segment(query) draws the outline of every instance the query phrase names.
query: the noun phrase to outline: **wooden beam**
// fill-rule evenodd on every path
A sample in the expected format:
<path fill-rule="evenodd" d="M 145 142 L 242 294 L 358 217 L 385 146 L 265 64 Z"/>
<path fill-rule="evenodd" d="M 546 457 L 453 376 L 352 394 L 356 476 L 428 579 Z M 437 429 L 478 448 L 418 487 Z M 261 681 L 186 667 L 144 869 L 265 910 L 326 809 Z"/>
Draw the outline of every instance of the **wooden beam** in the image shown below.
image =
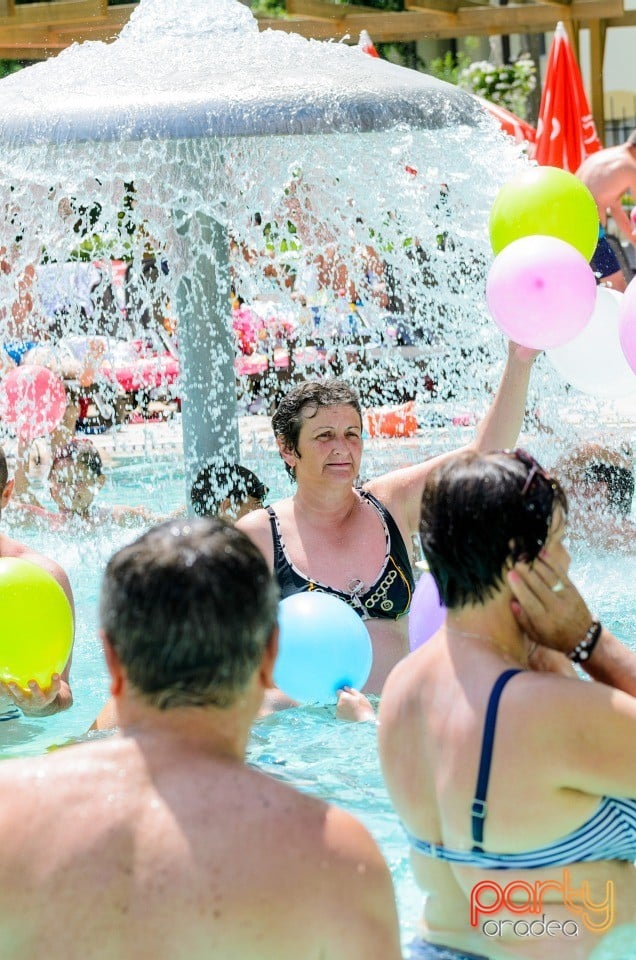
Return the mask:
<path fill-rule="evenodd" d="M 288 0 L 288 8 L 299 11 L 285 19 L 258 17 L 259 29 L 276 29 L 322 40 L 347 38 L 354 44 L 361 29 L 370 29 L 374 42 L 392 42 L 416 40 L 422 38 L 449 38 L 518 33 L 541 33 L 553 30 L 559 18 L 575 35 L 578 27 L 586 26 L 593 30 L 600 19 L 609 28 L 636 25 L 636 10 L 625 13 L 622 0 L 573 0 L 568 4 L 555 3 L 515 4 L 506 7 L 466 6 L 466 0 L 407 0 L 408 10 L 389 12 L 363 6 L 330 3 L 325 0 Z M 107 0 L 85 0 L 53 2 L 14 6 L 14 0 L 0 0 L 0 57 L 20 59 L 40 59 L 57 52 L 74 41 L 85 39 L 111 40 L 129 18 L 137 3 L 107 8 L 101 17 L 96 11 L 103 10 Z M 594 79 L 600 73 L 595 66 L 590 73 Z M 430 10 L 434 2 L 445 9 Z M 599 93 L 592 88 L 592 99 L 596 100 Z M 313 15 L 300 13 L 300 9 L 313 11 Z M 599 33 L 596 43 L 604 45 Z M 457 5 L 456 11 L 447 8 Z"/>
<path fill-rule="evenodd" d="M 496 7 L 460 8 L 456 14 L 455 37 L 471 35 L 476 36 L 546 32 L 554 29 L 559 18 L 564 21 L 588 20 L 616 15 L 623 13 L 623 0 L 574 0 L 569 6 L 556 8 L 545 4 Z M 445 31 L 444 27 L 436 22 L 435 15 L 431 15 L 429 35 L 434 37 L 453 36 Z M 423 10 L 427 0 L 406 0 L 406 7 L 410 10 Z"/>
<path fill-rule="evenodd" d="M 381 15 L 382 11 L 370 6 L 328 2 L 330 0 L 286 0 L 285 4 L 287 13 L 293 16 L 298 15 L 304 17 L 314 17 L 319 19 L 336 20 L 341 20 L 351 15 L 361 15 L 370 16 Z"/>
<path fill-rule="evenodd" d="M 341 40 L 348 34 L 351 42 L 355 43 L 360 30 L 369 29 L 375 42 L 394 42 L 415 40 L 424 38 L 455 39 L 467 36 L 480 36 L 524 33 L 533 34 L 553 31 L 558 20 L 579 22 L 580 26 L 587 26 L 598 18 L 599 9 L 617 9 L 623 0 L 599 0 L 598 5 L 574 1 L 574 5 L 557 11 L 544 5 L 531 7 L 499 8 L 472 10 L 459 10 L 457 14 L 439 12 L 433 13 L 412 6 L 406 12 L 378 13 L 370 24 L 369 17 L 353 15 L 340 19 L 316 20 L 310 17 L 298 17 L 286 19 L 258 18 L 259 29 L 278 29 L 287 32 L 296 32 L 307 38 Z M 504 11 L 511 11 L 512 15 L 506 21 Z M 488 14 L 495 13 L 494 19 Z"/>
<path fill-rule="evenodd" d="M 85 40 L 100 40 L 108 42 L 113 40 L 127 21 L 135 8 L 136 4 L 128 4 L 109 8 L 106 16 L 85 21 L 81 20 L 75 21 L 0 26 L 0 58 L 32 60 L 42 60 L 58 53 L 74 42 L 81 42 Z"/>
<path fill-rule="evenodd" d="M 32 25 L 82 19 L 87 20 L 94 17 L 104 17 L 108 11 L 108 0 L 53 0 L 53 2 L 47 2 L 13 6 L 13 10 L 10 3 L 7 15 L 0 17 L 0 26 L 23 25 L 28 26 Z"/>
<path fill-rule="evenodd" d="M 590 23 L 590 48 L 591 108 L 597 132 L 602 143 L 604 142 L 605 132 L 605 115 L 603 69 L 607 26 L 604 20 L 595 20 Z"/>
<path fill-rule="evenodd" d="M 391 42 L 410 41 L 431 35 L 431 18 L 433 17 L 436 25 L 444 31 L 446 36 L 452 37 L 456 24 L 456 16 L 448 13 L 427 14 L 422 12 L 378 12 L 371 23 L 368 16 L 350 15 L 337 20 L 329 19 L 318 20 L 308 17 L 297 17 L 285 19 L 257 18 L 260 30 L 271 28 L 289 32 L 296 32 L 307 38 L 341 40 L 348 34 L 352 43 L 357 42 L 357 35 L 363 28 L 372 31 L 373 40 L 379 42 Z"/>
<path fill-rule="evenodd" d="M 375 7 L 333 2 L 333 0 L 286 0 L 286 11 L 291 16 L 339 21 L 346 20 L 352 17 L 358 18 L 363 14 L 375 19 L 388 15 L 387 12 Z M 421 0 L 423 13 L 429 12 L 456 13 L 461 7 L 482 7 L 486 4 L 486 0 Z M 570 2 L 570 0 L 559 0 L 559 2 Z M 399 17 L 400 11 L 395 12 Z"/>
<path fill-rule="evenodd" d="M 608 28 L 611 28 L 627 26 L 636 26 L 636 10 L 625 11 L 622 16 L 606 19 L 606 24 Z"/>

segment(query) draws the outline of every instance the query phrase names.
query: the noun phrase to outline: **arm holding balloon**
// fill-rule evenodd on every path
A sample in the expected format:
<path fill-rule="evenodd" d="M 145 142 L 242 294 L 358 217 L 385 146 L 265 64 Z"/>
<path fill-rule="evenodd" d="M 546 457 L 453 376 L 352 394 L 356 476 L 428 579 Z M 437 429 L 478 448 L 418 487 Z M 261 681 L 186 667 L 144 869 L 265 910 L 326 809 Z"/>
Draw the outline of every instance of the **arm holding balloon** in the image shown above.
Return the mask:
<path fill-rule="evenodd" d="M 357 690 L 351 687 L 345 686 L 338 693 L 338 698 L 336 710 L 336 714 L 337 718 L 344 721 L 357 722 L 376 721 L 376 715 L 373 706 L 364 694 Z"/>
<path fill-rule="evenodd" d="M 14 683 L 1 683 L 0 687 L 5 695 L 9 699 L 27 716 L 42 717 L 49 716 L 68 709 L 72 705 L 73 699 L 68 680 L 64 680 L 60 674 L 53 674 L 50 686 L 43 688 L 34 680 L 30 681 L 27 689 L 23 689 Z"/>
<path fill-rule="evenodd" d="M 471 446 L 480 452 L 489 452 L 494 450 L 509 449 L 515 446 L 523 422 L 530 376 L 533 364 L 540 351 L 522 346 L 509 340 L 507 361 L 499 388 L 490 407 L 478 428 L 476 437 Z"/>
<path fill-rule="evenodd" d="M 50 685 L 43 687 L 33 680 L 30 681 L 26 690 L 21 689 L 15 684 L 4 685 L 5 691 L 11 699 L 25 714 L 33 716 L 49 716 L 69 709 L 73 702 L 73 697 L 70 685 L 70 672 L 72 660 L 72 646 L 66 663 L 61 673 L 52 675 Z M 67 598 L 71 609 L 73 624 L 75 623 L 74 597 L 68 576 L 62 567 L 52 559 L 24 548 L 14 554 L 25 560 L 29 560 L 46 570 L 59 583 Z"/>
<path fill-rule="evenodd" d="M 479 427 L 475 438 L 470 446 L 483 452 L 514 447 L 523 422 L 528 387 L 533 363 L 540 351 L 509 341 L 507 361 L 498 390 L 488 411 Z M 425 480 L 431 469 L 452 455 L 457 451 L 450 451 L 415 466 L 393 471 L 364 485 L 381 500 L 391 512 L 404 533 L 411 534 L 417 531 L 419 524 L 421 501 Z"/>

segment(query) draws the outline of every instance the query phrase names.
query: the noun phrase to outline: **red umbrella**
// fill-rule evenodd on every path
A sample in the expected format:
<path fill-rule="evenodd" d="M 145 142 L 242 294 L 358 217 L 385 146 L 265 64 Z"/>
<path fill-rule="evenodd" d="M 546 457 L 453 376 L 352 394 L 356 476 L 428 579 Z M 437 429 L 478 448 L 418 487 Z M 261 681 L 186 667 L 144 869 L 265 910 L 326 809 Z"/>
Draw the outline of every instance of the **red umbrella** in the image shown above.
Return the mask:
<path fill-rule="evenodd" d="M 539 164 L 558 167 L 574 173 L 586 157 L 602 148 L 595 126 L 576 59 L 563 24 L 558 22 L 550 50 L 544 81 L 535 141 L 534 158 Z"/>
<path fill-rule="evenodd" d="M 527 122 L 505 108 L 481 97 L 477 97 L 478 101 L 488 112 L 492 116 L 498 121 L 502 129 L 520 143 L 525 142 L 534 142 L 536 135 L 536 130 Z"/>
<path fill-rule="evenodd" d="M 358 44 L 358 47 L 365 53 L 376 58 L 381 58 L 375 47 L 368 32 L 363 29 L 360 33 Z"/>

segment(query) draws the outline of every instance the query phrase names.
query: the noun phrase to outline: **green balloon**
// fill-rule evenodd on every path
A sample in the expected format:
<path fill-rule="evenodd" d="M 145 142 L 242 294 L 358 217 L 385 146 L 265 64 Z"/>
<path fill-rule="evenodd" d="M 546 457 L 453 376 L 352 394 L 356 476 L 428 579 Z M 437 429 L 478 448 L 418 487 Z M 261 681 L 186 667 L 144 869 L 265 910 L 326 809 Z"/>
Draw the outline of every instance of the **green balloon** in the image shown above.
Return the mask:
<path fill-rule="evenodd" d="M 27 689 L 29 681 L 34 680 L 44 689 L 50 686 L 52 674 L 62 672 L 70 654 L 73 638 L 73 618 L 70 604 L 64 590 L 50 573 L 34 563 L 19 558 L 5 557 L 0 560 L 0 680 L 15 683 L 23 689 Z"/>
<path fill-rule="evenodd" d="M 544 166 L 527 168 L 524 173 L 510 181 L 500 190 L 492 207 L 489 226 L 492 249 L 496 255 L 510 243 L 523 237 L 540 234 L 559 238 L 575 247 L 589 263 L 597 246 L 599 229 L 599 217 L 596 203 L 589 189 L 573 174 L 559 168 Z"/>

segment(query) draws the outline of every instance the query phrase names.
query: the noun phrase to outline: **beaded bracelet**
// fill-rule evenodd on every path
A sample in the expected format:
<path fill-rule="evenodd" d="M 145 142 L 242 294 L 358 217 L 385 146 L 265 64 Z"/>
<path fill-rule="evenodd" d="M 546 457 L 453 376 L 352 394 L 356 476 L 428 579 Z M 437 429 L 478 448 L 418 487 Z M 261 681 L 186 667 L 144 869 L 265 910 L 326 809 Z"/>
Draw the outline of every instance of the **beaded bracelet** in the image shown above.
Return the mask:
<path fill-rule="evenodd" d="M 584 637 L 567 655 L 571 661 L 578 664 L 589 659 L 601 635 L 602 630 L 602 626 L 599 620 L 594 618 Z"/>

